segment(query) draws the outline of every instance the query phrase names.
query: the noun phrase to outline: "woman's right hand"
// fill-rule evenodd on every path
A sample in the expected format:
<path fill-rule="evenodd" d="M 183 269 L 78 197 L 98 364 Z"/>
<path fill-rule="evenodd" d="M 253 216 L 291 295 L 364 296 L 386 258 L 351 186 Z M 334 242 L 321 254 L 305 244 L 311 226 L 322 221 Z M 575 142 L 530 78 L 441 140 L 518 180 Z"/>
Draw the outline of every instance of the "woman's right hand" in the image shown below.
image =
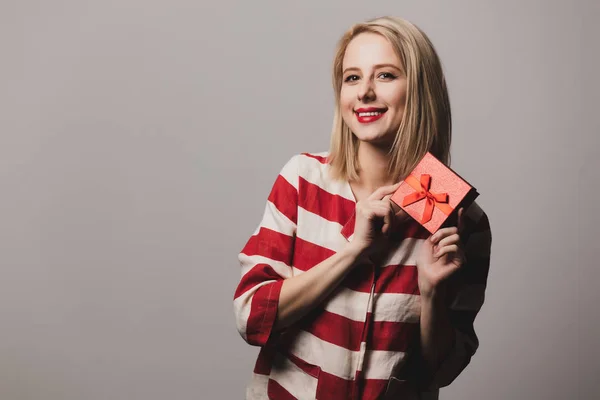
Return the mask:
<path fill-rule="evenodd" d="M 357 202 L 356 210 L 354 236 L 351 245 L 358 253 L 367 255 L 372 250 L 376 250 L 378 244 L 385 242 L 389 233 L 397 223 L 408 219 L 410 217 L 401 209 L 395 213 L 390 197 L 398 189 L 400 182 L 393 185 L 380 187 L 364 200 Z"/>

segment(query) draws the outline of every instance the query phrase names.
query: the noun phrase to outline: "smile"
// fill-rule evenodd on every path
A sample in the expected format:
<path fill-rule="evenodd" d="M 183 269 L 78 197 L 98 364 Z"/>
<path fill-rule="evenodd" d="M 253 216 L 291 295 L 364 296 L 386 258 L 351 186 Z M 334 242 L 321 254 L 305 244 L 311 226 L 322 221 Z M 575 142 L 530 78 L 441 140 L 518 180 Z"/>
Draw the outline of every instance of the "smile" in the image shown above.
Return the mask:
<path fill-rule="evenodd" d="M 354 112 L 356 116 L 359 123 L 370 123 L 375 121 L 379 119 L 384 115 L 387 110 L 385 109 L 359 109 Z"/>

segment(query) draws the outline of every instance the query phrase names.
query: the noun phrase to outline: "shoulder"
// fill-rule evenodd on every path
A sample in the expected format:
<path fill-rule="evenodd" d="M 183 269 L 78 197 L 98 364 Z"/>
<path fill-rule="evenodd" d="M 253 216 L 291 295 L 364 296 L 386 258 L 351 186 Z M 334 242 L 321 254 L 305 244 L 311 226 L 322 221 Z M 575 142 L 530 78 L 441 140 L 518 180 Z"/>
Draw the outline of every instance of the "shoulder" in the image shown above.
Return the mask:
<path fill-rule="evenodd" d="M 298 186 L 291 181 L 298 181 L 299 178 L 302 178 L 313 181 L 317 183 L 328 177 L 328 172 L 329 167 L 328 162 L 328 158 L 329 152 L 324 151 L 322 152 L 306 152 L 298 153 L 289 158 L 281 170 L 281 175 L 296 186 Z"/>
<path fill-rule="evenodd" d="M 282 171 L 283 176 L 290 181 L 302 196 L 307 197 L 315 197 L 311 201 L 322 195 L 328 197 L 331 195 L 336 196 L 342 199 L 352 200 L 353 196 L 346 182 L 342 180 L 337 180 L 332 178 L 328 161 L 329 151 L 323 151 L 321 152 L 304 152 L 293 155 Z"/>
<path fill-rule="evenodd" d="M 296 154 L 289 161 L 294 163 L 300 172 L 301 171 L 327 168 L 328 164 L 328 160 L 329 152 L 325 151 L 321 152 L 304 152 Z"/>

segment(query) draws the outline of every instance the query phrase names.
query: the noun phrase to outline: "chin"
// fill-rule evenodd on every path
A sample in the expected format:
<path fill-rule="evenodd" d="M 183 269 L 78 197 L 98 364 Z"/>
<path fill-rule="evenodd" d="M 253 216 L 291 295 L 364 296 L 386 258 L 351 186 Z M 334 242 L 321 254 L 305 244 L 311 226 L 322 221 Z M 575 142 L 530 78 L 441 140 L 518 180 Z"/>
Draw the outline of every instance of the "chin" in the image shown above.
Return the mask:
<path fill-rule="evenodd" d="M 387 133 L 383 133 L 378 131 L 374 132 L 365 132 L 363 128 L 359 130 L 352 130 L 353 133 L 359 141 L 368 143 L 377 144 L 389 144 L 393 143 L 393 136 Z"/>

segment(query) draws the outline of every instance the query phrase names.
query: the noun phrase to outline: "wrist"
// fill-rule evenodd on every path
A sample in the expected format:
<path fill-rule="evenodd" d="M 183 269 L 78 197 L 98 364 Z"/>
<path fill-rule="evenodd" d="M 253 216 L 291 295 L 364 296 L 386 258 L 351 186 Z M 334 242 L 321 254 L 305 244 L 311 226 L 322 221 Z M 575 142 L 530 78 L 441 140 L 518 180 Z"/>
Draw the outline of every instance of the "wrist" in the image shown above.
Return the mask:
<path fill-rule="evenodd" d="M 341 252 L 357 261 L 361 260 L 367 256 L 367 247 L 363 246 L 357 242 L 349 242 L 341 251 Z"/>
<path fill-rule="evenodd" d="M 434 307 L 438 307 L 444 303 L 445 297 L 445 289 L 444 285 L 438 285 L 437 287 L 433 287 L 427 291 L 421 292 L 421 303 L 424 305 Z"/>

